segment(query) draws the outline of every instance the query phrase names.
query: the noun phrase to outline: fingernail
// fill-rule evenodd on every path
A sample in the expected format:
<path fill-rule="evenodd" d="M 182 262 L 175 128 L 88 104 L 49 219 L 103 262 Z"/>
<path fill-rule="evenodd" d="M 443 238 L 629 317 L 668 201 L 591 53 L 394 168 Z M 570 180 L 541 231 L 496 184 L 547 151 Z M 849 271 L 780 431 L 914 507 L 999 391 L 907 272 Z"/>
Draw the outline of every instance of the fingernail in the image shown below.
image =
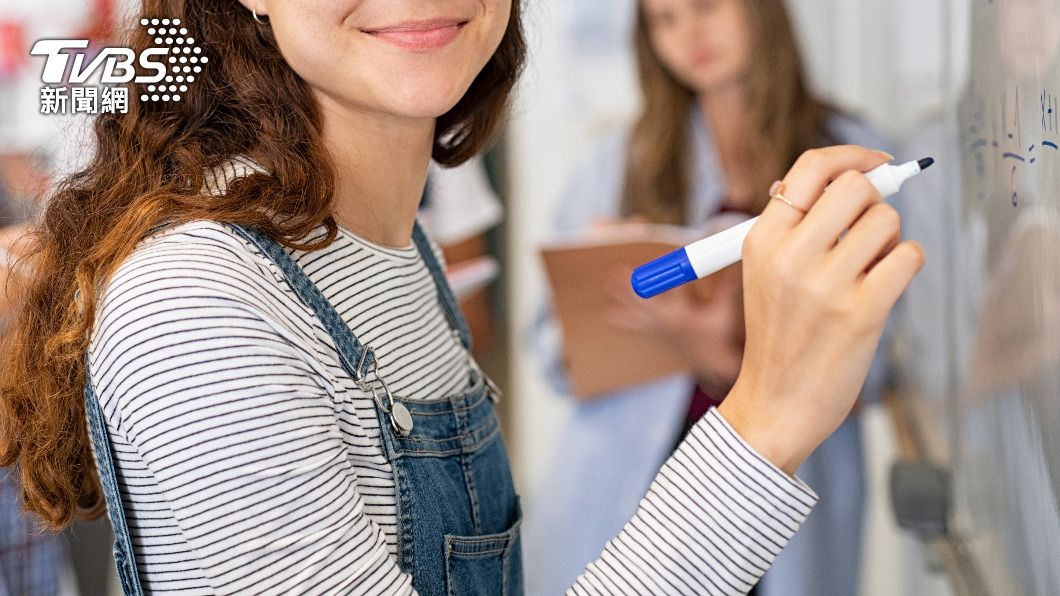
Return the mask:
<path fill-rule="evenodd" d="M 769 197 L 775 196 L 780 189 L 782 183 L 780 180 L 776 180 L 771 186 L 769 190 Z"/>
<path fill-rule="evenodd" d="M 910 245 L 920 254 L 921 262 L 926 261 L 926 253 L 922 245 L 918 242 L 914 241 L 910 241 Z"/>
<path fill-rule="evenodd" d="M 882 151 L 877 150 L 873 152 L 878 156 L 887 160 L 888 161 L 894 161 L 895 157 L 883 151 Z"/>

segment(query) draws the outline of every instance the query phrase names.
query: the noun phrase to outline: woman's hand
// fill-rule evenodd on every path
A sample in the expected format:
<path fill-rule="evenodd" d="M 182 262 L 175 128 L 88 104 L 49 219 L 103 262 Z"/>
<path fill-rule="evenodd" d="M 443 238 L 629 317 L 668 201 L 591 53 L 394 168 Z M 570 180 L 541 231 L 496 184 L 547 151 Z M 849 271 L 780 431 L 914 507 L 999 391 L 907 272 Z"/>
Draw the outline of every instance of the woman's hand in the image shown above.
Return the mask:
<path fill-rule="evenodd" d="M 743 265 L 747 335 L 743 365 L 738 380 L 719 411 L 748 443 L 791 475 L 814 449 L 840 425 L 854 406 L 890 310 L 923 265 L 923 250 L 914 242 L 900 242 L 900 218 L 861 174 L 889 160 L 889 156 L 853 145 L 806 151 L 783 179 L 784 197 L 809 212 L 805 214 L 777 200 L 771 202 L 744 242 Z"/>
<path fill-rule="evenodd" d="M 607 315 L 610 323 L 617 327 L 659 338 L 683 356 L 700 385 L 709 395 L 721 397 L 730 391 L 739 373 L 743 357 L 744 337 L 743 294 L 740 264 L 715 273 L 710 279 L 675 289 L 647 300 L 637 297 L 629 286 L 631 270 L 617 271 L 610 291 L 611 306 Z"/>

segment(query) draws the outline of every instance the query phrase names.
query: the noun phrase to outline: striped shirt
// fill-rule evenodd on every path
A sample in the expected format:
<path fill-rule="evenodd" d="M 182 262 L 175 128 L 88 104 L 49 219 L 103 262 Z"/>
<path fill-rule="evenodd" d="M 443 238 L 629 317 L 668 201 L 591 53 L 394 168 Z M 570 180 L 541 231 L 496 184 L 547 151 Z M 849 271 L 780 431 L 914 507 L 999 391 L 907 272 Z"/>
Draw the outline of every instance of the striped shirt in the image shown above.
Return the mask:
<path fill-rule="evenodd" d="M 125 509 L 145 589 L 152 593 L 413 594 L 410 577 L 396 563 L 396 509 L 392 471 L 382 451 L 374 403 L 343 371 L 334 345 L 315 315 L 289 289 L 275 265 L 227 227 L 211 222 L 195 222 L 163 230 L 142 242 L 105 286 L 89 352 L 89 370 L 111 437 Z M 747 592 L 809 513 L 816 497 L 807 487 L 766 462 L 739 438 L 716 411 L 709 412 L 665 465 L 633 518 L 571 589 L 574 594 L 686 593 L 735 594 Z M 344 230 L 330 247 L 316 252 L 289 251 L 362 342 L 377 353 L 381 375 L 396 394 L 411 399 L 433 398 L 464 390 L 471 362 L 450 330 L 425 263 L 413 246 L 398 249 L 376 246 Z M 222 193 L 224 181 L 250 172 L 252 165 L 237 162 L 219 173 L 209 191 Z"/>

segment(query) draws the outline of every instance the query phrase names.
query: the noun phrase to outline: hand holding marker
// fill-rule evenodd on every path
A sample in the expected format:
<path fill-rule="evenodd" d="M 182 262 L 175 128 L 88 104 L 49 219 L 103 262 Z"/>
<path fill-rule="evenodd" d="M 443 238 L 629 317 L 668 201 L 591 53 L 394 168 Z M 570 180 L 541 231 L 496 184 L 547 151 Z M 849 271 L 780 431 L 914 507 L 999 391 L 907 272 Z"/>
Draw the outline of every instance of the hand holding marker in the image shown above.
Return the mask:
<path fill-rule="evenodd" d="M 652 297 L 689 282 L 706 277 L 741 260 L 744 239 L 757 221 L 756 217 L 724 231 L 693 243 L 648 263 L 636 269 L 632 276 L 633 289 L 642 298 Z M 935 163 L 931 157 L 895 166 L 884 164 L 864 174 L 884 199 L 896 193 L 902 184 Z"/>

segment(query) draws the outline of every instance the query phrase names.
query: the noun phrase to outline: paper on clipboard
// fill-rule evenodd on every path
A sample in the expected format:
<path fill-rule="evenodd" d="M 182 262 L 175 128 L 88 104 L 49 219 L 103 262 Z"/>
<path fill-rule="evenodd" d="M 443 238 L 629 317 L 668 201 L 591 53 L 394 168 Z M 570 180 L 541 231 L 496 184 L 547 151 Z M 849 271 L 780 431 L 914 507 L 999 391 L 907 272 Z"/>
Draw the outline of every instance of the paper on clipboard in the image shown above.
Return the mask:
<path fill-rule="evenodd" d="M 557 241 L 541 247 L 541 255 L 552 291 L 554 312 L 562 330 L 564 358 L 574 395 L 586 399 L 688 370 L 685 358 L 659 339 L 616 327 L 605 320 L 609 297 L 605 289 L 612 285 L 619 270 L 632 272 L 635 267 L 681 246 L 696 234 L 677 228 L 641 224 L 613 226 Z"/>
<path fill-rule="evenodd" d="M 701 229 L 655 224 L 623 224 L 609 226 L 558 240 L 541 247 L 541 255 L 552 291 L 554 312 L 562 330 L 564 357 L 574 395 L 582 399 L 588 399 L 672 375 L 690 372 L 689 360 L 661 338 L 616 327 L 605 318 L 610 297 L 605 289 L 612 285 L 618 272 L 631 274 L 634 268 L 712 232 L 746 220 L 746 216 L 716 217 Z M 690 292 L 699 300 L 707 301 L 715 289 L 716 279 L 707 278 L 677 290 Z"/>

